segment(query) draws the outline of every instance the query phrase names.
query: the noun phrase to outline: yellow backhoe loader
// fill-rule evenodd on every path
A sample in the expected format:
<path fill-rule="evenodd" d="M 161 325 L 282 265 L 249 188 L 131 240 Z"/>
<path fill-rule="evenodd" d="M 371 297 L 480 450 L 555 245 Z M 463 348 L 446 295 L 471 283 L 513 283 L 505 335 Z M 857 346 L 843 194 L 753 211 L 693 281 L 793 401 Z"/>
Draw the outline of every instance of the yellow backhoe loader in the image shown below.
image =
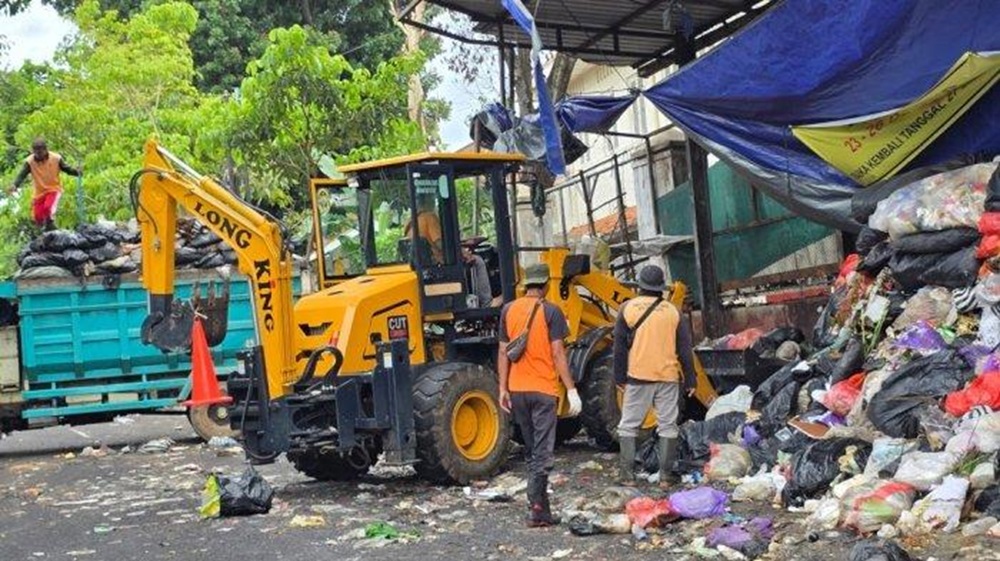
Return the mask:
<path fill-rule="evenodd" d="M 488 153 L 426 153 L 340 168 L 347 180 L 314 179 L 312 186 L 316 257 L 321 289 L 292 302 L 292 255 L 280 221 L 257 209 L 151 141 L 145 147 L 144 166 L 133 179 L 132 194 L 143 236 L 142 280 L 149 293 L 149 314 L 143 326 L 143 340 L 166 350 L 184 347 L 194 313 L 206 315 L 205 324 L 225 327 L 224 308 L 217 303 L 203 311 L 173 298 L 175 220 L 179 206 L 210 228 L 238 253 L 240 270 L 252 284 L 257 337 L 242 355 L 239 369 L 228 377 L 229 417 L 248 455 L 257 462 L 271 462 L 283 452 L 302 473 L 321 479 L 350 479 L 367 470 L 382 453 L 389 463 L 412 464 L 421 476 L 434 481 L 463 483 L 492 475 L 505 459 L 512 427 L 498 405 L 495 367 L 499 309 L 475 298 L 462 252 L 456 185 L 472 181 L 493 201 L 493 245 L 482 243 L 475 249 L 489 265 L 493 293 L 501 303 L 514 299 L 518 290 L 519 254 L 512 242 L 508 180 L 523 161 L 520 155 Z M 553 272 L 547 299 L 561 307 L 570 323 L 569 362 L 586 402 L 581 419 L 561 419 L 560 435 L 566 439 L 580 430 L 580 421 L 597 444 L 610 447 L 620 410 L 620 395 L 611 377 L 610 334 L 616 311 L 634 292 L 610 275 L 594 269 L 586 255 L 571 255 L 566 248 L 533 249 Z M 700 370 L 696 396 L 707 404 L 715 393 Z M 682 303 L 685 289 L 678 283 L 670 295 L 676 304 Z M 565 415 L 564 398 L 558 408 Z"/>

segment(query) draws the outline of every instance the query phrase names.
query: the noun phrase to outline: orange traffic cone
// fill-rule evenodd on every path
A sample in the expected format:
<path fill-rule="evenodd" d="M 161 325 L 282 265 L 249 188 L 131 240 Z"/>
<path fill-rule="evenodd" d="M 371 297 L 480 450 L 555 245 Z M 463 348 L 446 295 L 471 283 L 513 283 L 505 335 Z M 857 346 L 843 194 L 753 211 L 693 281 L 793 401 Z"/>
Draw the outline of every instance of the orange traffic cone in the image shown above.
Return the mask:
<path fill-rule="evenodd" d="M 192 407 L 221 404 L 227 404 L 232 402 L 232 397 L 223 395 L 220 389 L 209 349 L 205 332 L 200 318 L 196 317 L 193 324 L 192 333 L 192 389 L 191 398 L 181 404 L 187 407 Z"/>

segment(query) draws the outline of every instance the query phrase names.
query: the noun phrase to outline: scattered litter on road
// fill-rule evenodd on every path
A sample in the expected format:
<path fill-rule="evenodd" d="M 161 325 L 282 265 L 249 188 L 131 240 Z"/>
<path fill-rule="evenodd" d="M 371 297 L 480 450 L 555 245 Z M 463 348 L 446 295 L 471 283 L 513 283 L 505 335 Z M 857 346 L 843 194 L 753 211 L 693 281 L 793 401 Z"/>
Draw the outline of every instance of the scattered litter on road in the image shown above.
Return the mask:
<path fill-rule="evenodd" d="M 137 452 L 143 454 L 158 454 L 168 452 L 175 444 L 174 440 L 167 438 L 162 438 L 149 441 L 138 448 Z"/>
<path fill-rule="evenodd" d="M 296 515 L 289 521 L 289 526 L 295 528 L 316 528 L 326 526 L 327 523 L 325 518 L 320 515 Z"/>
<path fill-rule="evenodd" d="M 242 475 L 234 477 L 225 476 L 213 473 L 207 478 L 203 493 L 203 502 L 199 512 L 203 518 L 212 518 L 249 515 L 267 513 L 271 508 L 274 492 L 272 488 L 263 477 L 249 466 Z"/>

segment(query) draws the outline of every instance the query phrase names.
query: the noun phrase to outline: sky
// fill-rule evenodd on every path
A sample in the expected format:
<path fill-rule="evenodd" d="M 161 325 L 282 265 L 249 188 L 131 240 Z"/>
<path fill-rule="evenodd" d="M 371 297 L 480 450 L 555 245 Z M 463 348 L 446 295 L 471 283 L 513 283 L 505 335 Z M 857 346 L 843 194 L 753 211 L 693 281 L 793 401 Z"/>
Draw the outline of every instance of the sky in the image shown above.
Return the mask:
<path fill-rule="evenodd" d="M 40 0 L 34 0 L 29 8 L 13 17 L 0 15 L 0 35 L 4 35 L 9 50 L 0 59 L 0 67 L 17 68 L 26 60 L 37 62 L 50 61 L 63 38 L 74 32 L 75 26 L 70 22 L 58 16 L 53 8 L 41 4 Z M 446 53 L 432 61 L 430 68 L 442 77 L 442 82 L 429 95 L 451 101 L 451 115 L 441 126 L 441 134 L 445 149 L 452 150 L 460 148 L 469 142 L 468 123 L 471 116 L 479 110 L 481 98 L 496 99 L 496 65 L 485 72 L 475 84 L 465 84 L 446 69 Z M 450 48 L 451 39 L 443 39 L 445 49 Z"/>

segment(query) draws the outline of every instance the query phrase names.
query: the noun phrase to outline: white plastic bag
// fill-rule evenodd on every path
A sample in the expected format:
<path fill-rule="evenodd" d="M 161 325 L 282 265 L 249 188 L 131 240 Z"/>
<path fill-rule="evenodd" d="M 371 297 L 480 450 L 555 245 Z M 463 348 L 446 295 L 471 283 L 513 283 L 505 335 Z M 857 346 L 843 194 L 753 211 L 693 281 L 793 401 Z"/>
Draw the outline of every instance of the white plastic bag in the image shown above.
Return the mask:
<path fill-rule="evenodd" d="M 753 396 L 753 393 L 748 385 L 741 385 L 736 387 L 733 391 L 725 395 L 718 397 L 711 405 L 705 417 L 705 420 L 727 413 L 734 412 L 745 412 L 750 409 Z"/>
<path fill-rule="evenodd" d="M 953 170 L 924 178 L 896 191 L 878 204 L 868 223 L 871 228 L 889 233 L 891 238 L 896 239 L 909 234 L 960 227 L 976 228 L 984 209 L 987 183 L 997 167 L 997 163 L 982 163 Z"/>
<path fill-rule="evenodd" d="M 779 474 L 768 472 L 762 472 L 755 475 L 744 478 L 734 490 L 732 496 L 732 500 L 736 502 L 755 502 L 772 501 L 783 489 L 786 483 L 785 478 Z"/>
<path fill-rule="evenodd" d="M 962 509 L 969 487 L 969 481 L 963 478 L 951 476 L 947 476 L 940 485 L 936 487 L 924 498 L 916 502 L 913 506 L 912 513 L 917 516 L 923 529 L 927 531 L 932 531 L 936 530 L 948 533 L 953 532 L 959 527 Z"/>
<path fill-rule="evenodd" d="M 821 500 L 814 512 L 807 518 L 806 525 L 809 530 L 814 532 L 835 529 L 839 523 L 841 515 L 841 509 L 840 502 L 834 498 L 830 498 Z"/>
<path fill-rule="evenodd" d="M 915 450 L 918 442 L 899 438 L 882 437 L 875 440 L 865 469 L 864 474 L 871 477 L 876 477 L 884 470 L 888 469 L 906 453 Z"/>
<path fill-rule="evenodd" d="M 911 452 L 902 456 L 899 467 L 896 472 L 894 480 L 908 484 L 919 490 L 925 491 L 942 482 L 943 478 L 954 470 L 961 460 L 961 456 L 948 452 Z"/>

